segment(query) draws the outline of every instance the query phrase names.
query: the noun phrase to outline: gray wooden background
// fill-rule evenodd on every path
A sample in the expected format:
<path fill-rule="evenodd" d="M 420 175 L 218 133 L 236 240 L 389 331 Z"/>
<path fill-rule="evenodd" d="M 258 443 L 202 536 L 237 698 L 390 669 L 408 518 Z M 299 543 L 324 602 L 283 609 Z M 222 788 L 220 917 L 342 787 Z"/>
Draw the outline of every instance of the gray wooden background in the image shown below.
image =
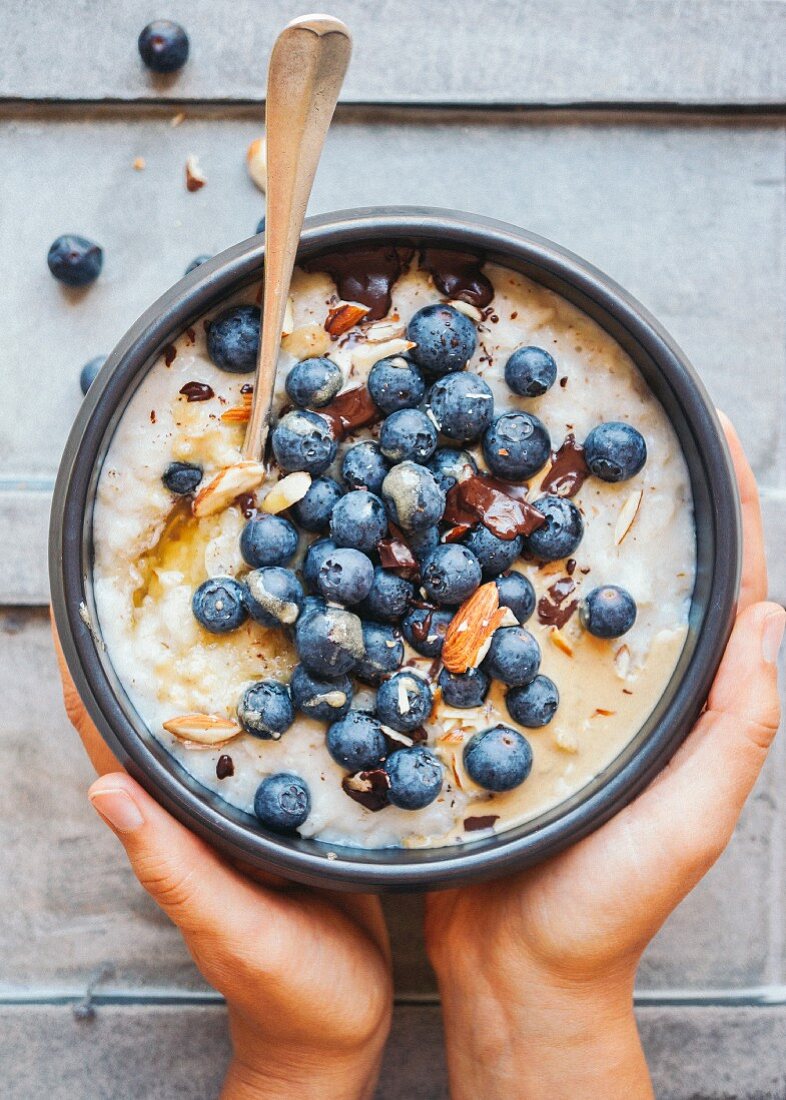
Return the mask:
<path fill-rule="evenodd" d="M 171 0 L 160 8 L 146 0 L 32 0 L 0 8 L 0 318 L 0 702 L 0 1093 L 11 1100 L 215 1096 L 228 1055 L 223 1006 L 195 971 L 175 933 L 131 878 L 116 842 L 96 820 L 84 797 L 91 771 L 63 714 L 48 631 L 45 544 L 49 498 L 60 451 L 80 399 L 78 373 L 83 360 L 108 350 L 144 307 L 174 281 L 196 253 L 217 251 L 253 232 L 264 202 L 245 175 L 244 148 L 259 131 L 266 60 L 275 31 L 302 9 L 288 0 Z M 413 203 L 451 206 L 511 220 L 573 248 L 626 285 L 665 323 L 692 358 L 716 399 L 736 420 L 763 487 L 774 597 L 786 599 L 784 229 L 786 3 L 779 0 L 394 0 L 338 0 L 330 7 L 356 31 L 356 54 L 312 199 L 313 212 L 366 204 Z M 640 972 L 637 1009 L 660 1097 L 786 1097 L 786 751 L 779 745 L 767 766 L 729 851 L 651 946 Z M 380 1098 L 445 1097 L 436 991 L 421 946 L 418 900 L 400 897 L 386 904 L 397 945 L 396 1057 L 382 1075 Z M 65 291 L 50 278 L 44 261 L 50 240 L 67 231 L 83 232 L 105 246 L 105 270 L 97 285 L 85 293 Z M 143 24 L 157 15 L 180 19 L 191 34 L 192 59 L 180 77 L 155 79 L 141 69 L 134 41 Z M 209 183 L 191 195 L 183 186 L 185 158 L 198 154 Z M 95 982 L 95 1018 L 79 1020 L 72 1009 Z"/>

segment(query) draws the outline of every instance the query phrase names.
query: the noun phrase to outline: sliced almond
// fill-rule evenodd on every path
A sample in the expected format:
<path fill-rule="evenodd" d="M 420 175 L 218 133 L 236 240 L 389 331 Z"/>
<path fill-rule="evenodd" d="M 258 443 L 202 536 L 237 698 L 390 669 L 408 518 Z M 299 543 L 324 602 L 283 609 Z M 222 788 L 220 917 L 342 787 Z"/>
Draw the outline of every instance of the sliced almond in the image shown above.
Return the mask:
<path fill-rule="evenodd" d="M 408 714 L 411 708 L 407 689 L 407 685 L 404 678 L 400 678 L 397 683 L 398 695 L 398 704 L 399 710 L 402 715 Z"/>
<path fill-rule="evenodd" d="M 325 330 L 334 338 L 343 334 L 360 322 L 370 312 L 370 307 L 354 302 L 342 301 L 330 308 L 328 315 L 324 323 Z"/>
<path fill-rule="evenodd" d="M 413 739 L 406 735 L 387 726 L 383 725 L 381 727 L 385 736 L 398 743 L 402 744 L 407 747 L 412 747 L 414 743 Z"/>
<path fill-rule="evenodd" d="M 565 635 L 557 628 L 554 627 L 549 631 L 549 638 L 553 645 L 567 656 L 572 657 L 574 652 L 572 646 Z"/>
<path fill-rule="evenodd" d="M 291 335 L 294 330 L 294 301 L 291 295 L 287 299 L 282 326 L 282 337 Z"/>
<path fill-rule="evenodd" d="M 222 422 L 227 423 L 246 423 L 250 418 L 253 394 L 249 392 L 241 395 L 241 404 L 236 406 L 232 406 L 224 411 L 221 415 Z"/>
<path fill-rule="evenodd" d="M 184 741 L 213 746 L 222 744 L 242 733 L 241 727 L 236 723 L 228 719 L 212 715 L 192 714 L 173 718 L 163 723 L 164 729 Z"/>
<path fill-rule="evenodd" d="M 449 727 L 445 734 L 438 738 L 439 744 L 447 746 L 454 746 L 463 744 L 466 736 L 466 732 L 460 724 L 454 724 Z"/>
<path fill-rule="evenodd" d="M 638 513 L 643 497 L 643 492 L 641 489 L 632 491 L 625 501 L 620 511 L 615 528 L 615 544 L 619 546 L 623 541 L 628 533 L 634 522 Z"/>
<path fill-rule="evenodd" d="M 267 513 L 276 514 L 292 506 L 305 496 L 311 484 L 312 479 L 310 474 L 304 471 L 297 471 L 286 476 L 276 483 L 262 502 L 262 510 Z"/>
<path fill-rule="evenodd" d="M 402 336 L 405 328 L 403 320 L 395 321 L 385 320 L 373 323 L 364 328 L 364 334 L 367 341 L 371 343 L 380 343 Z"/>
<path fill-rule="evenodd" d="M 402 338 L 398 338 L 379 343 L 362 343 L 352 351 L 352 365 L 356 370 L 367 371 L 379 360 L 395 355 L 400 355 L 414 347 L 414 343 Z"/>
<path fill-rule="evenodd" d="M 631 665 L 631 654 L 628 646 L 624 644 L 615 652 L 614 662 L 617 673 L 622 679 L 627 679 Z"/>
<path fill-rule="evenodd" d="M 473 595 L 458 609 L 446 631 L 442 654 L 443 663 L 450 672 L 462 674 L 476 665 L 480 652 L 504 617 L 507 609 L 499 607 L 499 594 L 495 582 L 490 582 L 479 587 Z"/>
<path fill-rule="evenodd" d="M 450 300 L 447 304 L 468 317 L 477 323 L 482 322 L 483 316 L 479 308 L 470 303 L 465 302 L 461 300 Z"/>
<path fill-rule="evenodd" d="M 195 517 L 200 518 L 218 513 L 230 505 L 236 497 L 257 488 L 263 482 L 265 475 L 265 468 L 263 464 L 251 461 L 244 461 L 225 468 L 218 473 L 197 495 L 193 502 L 192 511 Z"/>
<path fill-rule="evenodd" d="M 296 328 L 282 339 L 282 349 L 299 360 L 322 355 L 330 349 L 331 343 L 331 337 L 320 324 L 309 324 Z"/>
<path fill-rule="evenodd" d="M 267 158 L 265 137 L 261 137 L 252 141 L 247 149 L 246 158 L 248 174 L 257 187 L 264 193 L 266 192 Z"/>
<path fill-rule="evenodd" d="M 187 157 L 185 170 L 186 176 L 186 187 L 189 192 L 194 192 L 204 187 L 207 181 L 195 155 L 192 154 Z"/>

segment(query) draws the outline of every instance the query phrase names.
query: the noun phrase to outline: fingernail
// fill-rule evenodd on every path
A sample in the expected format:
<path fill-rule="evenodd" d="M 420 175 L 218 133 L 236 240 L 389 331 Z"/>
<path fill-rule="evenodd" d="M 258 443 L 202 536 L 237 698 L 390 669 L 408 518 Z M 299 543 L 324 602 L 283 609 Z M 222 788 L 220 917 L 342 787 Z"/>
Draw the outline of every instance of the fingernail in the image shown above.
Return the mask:
<path fill-rule="evenodd" d="M 116 832 L 124 834 L 133 832 L 144 824 L 144 819 L 139 809 L 127 791 L 119 788 L 110 788 L 89 794 L 91 803 L 98 813 Z"/>
<path fill-rule="evenodd" d="M 786 610 L 780 609 L 767 616 L 764 622 L 762 633 L 762 651 L 764 659 L 767 663 L 774 664 L 777 660 L 786 625 Z"/>

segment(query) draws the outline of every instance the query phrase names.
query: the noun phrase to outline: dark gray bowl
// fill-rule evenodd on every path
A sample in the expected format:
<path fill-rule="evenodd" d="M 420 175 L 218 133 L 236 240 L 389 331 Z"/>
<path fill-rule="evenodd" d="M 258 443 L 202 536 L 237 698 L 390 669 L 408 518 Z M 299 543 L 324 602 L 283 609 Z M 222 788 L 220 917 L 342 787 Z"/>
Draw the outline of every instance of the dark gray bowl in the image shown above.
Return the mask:
<path fill-rule="evenodd" d="M 639 733 L 609 767 L 564 803 L 528 823 L 494 837 L 436 850 L 360 850 L 265 834 L 252 817 L 234 808 L 191 778 L 152 736 L 131 707 L 99 638 L 91 582 L 91 520 L 96 481 L 113 431 L 132 393 L 165 345 L 225 297 L 259 278 L 264 249 L 260 236 L 227 250 L 179 282 L 143 315 L 114 350 L 86 398 L 67 442 L 54 493 L 50 541 L 50 577 L 55 618 L 66 659 L 83 702 L 110 747 L 131 774 L 170 812 L 228 856 L 261 871 L 275 872 L 302 883 L 341 889 L 382 891 L 438 888 L 505 874 L 549 857 L 598 827 L 640 792 L 669 759 L 700 713 L 730 633 L 739 585 L 741 542 L 738 497 L 730 460 L 717 417 L 701 382 L 683 355 L 655 320 L 624 290 L 592 266 L 546 240 L 507 224 L 454 212 L 422 208 L 368 209 L 331 214 L 308 221 L 301 243 L 301 258 L 340 246 L 380 240 L 453 245 L 509 266 L 570 300 L 607 330 L 632 357 L 674 424 L 690 470 L 697 526 L 697 575 L 686 646 L 667 690 Z M 328 849 L 339 857 L 328 862 Z"/>

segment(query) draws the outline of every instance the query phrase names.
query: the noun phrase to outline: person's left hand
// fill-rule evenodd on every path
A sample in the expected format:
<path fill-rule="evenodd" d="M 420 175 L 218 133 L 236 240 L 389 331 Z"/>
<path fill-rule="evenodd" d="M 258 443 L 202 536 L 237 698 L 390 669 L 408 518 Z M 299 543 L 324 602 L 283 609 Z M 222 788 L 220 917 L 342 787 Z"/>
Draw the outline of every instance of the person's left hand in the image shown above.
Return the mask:
<path fill-rule="evenodd" d="M 107 748 L 81 702 L 57 645 L 66 711 L 100 776 L 87 793 L 93 806 L 118 837 L 141 884 L 178 927 L 195 962 L 208 982 L 227 999 L 234 1056 L 223 1091 L 224 1100 L 263 1096 L 268 1100 L 281 1096 L 341 1100 L 372 1096 L 390 1023 L 392 991 L 388 937 L 378 898 L 310 890 L 271 880 L 264 887 L 223 862 L 215 852 L 162 809 L 122 768 Z"/>

